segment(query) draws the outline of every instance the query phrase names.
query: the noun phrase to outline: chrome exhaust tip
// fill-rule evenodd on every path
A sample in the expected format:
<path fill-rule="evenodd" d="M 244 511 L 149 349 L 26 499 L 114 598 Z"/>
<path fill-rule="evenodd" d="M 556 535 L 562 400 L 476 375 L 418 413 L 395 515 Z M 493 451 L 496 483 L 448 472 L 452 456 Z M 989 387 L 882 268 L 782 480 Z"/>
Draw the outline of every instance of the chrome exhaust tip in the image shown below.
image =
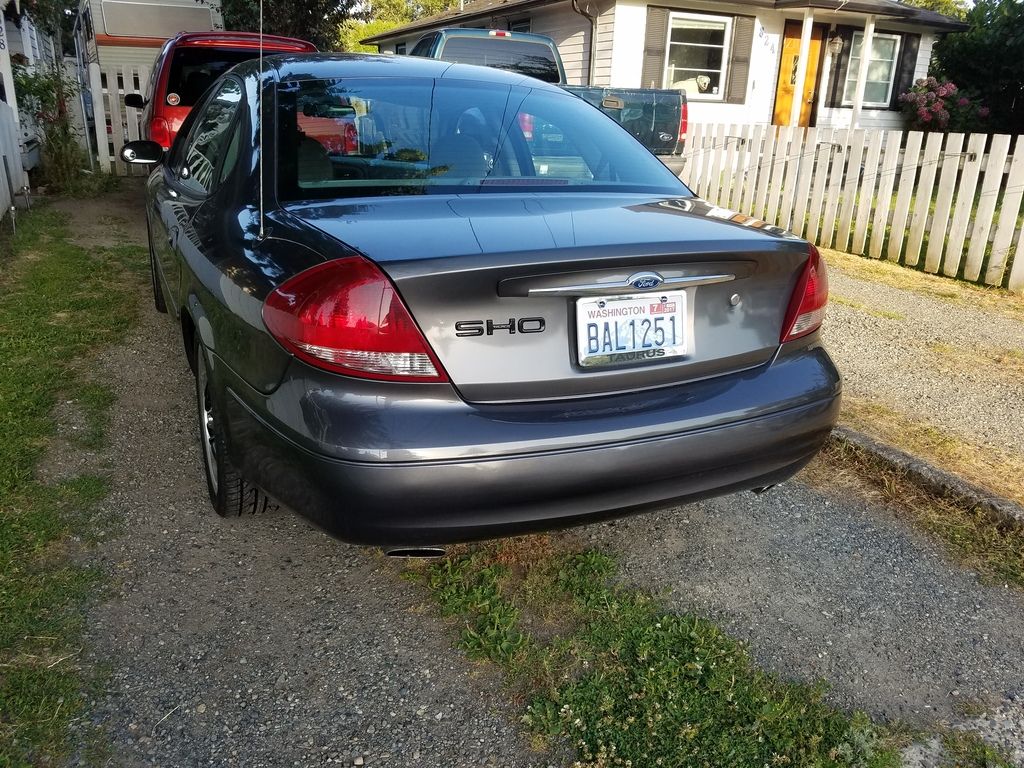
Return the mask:
<path fill-rule="evenodd" d="M 439 558 L 445 556 L 446 550 L 440 547 L 398 547 L 396 548 L 386 549 L 384 552 L 387 557 L 398 558 Z"/>

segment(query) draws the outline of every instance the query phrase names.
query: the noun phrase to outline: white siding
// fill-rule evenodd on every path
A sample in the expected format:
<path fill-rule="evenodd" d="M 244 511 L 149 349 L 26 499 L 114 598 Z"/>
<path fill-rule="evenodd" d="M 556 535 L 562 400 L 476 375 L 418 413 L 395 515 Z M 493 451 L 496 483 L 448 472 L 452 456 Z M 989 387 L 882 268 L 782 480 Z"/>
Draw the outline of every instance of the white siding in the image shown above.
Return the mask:
<path fill-rule="evenodd" d="M 901 129 L 905 128 L 905 121 L 900 111 L 864 109 L 861 114 L 858 128 Z M 817 123 L 818 127 L 849 128 L 853 110 L 849 108 L 831 108 L 819 107 L 817 115 Z"/>
<path fill-rule="evenodd" d="M 594 79 L 593 86 L 610 86 L 612 78 L 612 70 L 615 12 L 615 5 L 614 0 L 608 0 L 599 4 L 600 10 L 598 18 L 597 42 L 595 56 Z M 642 47 L 642 37 L 640 41 Z"/>
<path fill-rule="evenodd" d="M 378 46 L 379 53 L 396 53 L 397 46 L 404 42 L 406 46 L 406 54 L 411 53 L 412 49 L 416 43 L 427 31 L 422 32 L 417 32 L 408 37 L 400 38 L 393 42 L 386 43 Z"/>
<path fill-rule="evenodd" d="M 141 67 L 152 68 L 161 48 L 155 47 L 143 47 L 109 46 L 99 45 L 98 50 L 98 60 L 101 67 L 106 70 L 112 67 L 119 67 L 126 66 L 136 69 Z M 142 90 L 145 90 L 146 84 L 142 83 Z"/>
<path fill-rule="evenodd" d="M 10 193 L 4 163 L 5 158 L 11 175 L 10 182 L 16 191 L 29 182 L 28 178 L 22 166 L 22 155 L 19 140 L 19 131 L 17 117 L 13 109 L 5 103 L 0 100 L 0 224 L 13 202 L 10 198 Z"/>
<path fill-rule="evenodd" d="M 927 77 L 931 58 L 932 50 L 936 41 L 936 35 L 929 33 L 923 33 L 920 40 L 917 63 L 914 76 L 915 80 Z"/>
<path fill-rule="evenodd" d="M 643 66 L 643 43 L 646 31 L 647 0 L 626 0 L 616 4 L 613 45 L 611 65 L 611 86 L 622 88 L 638 87 L 641 83 Z M 641 42 L 641 47 L 637 49 L 637 41 Z"/>
<path fill-rule="evenodd" d="M 589 44 L 590 22 L 580 15 L 574 12 L 568 4 L 560 4 L 551 8 L 542 8 L 533 13 L 530 18 L 530 32 L 551 37 L 557 46 L 564 65 L 567 83 L 573 85 L 583 85 L 587 83 L 589 64 Z"/>

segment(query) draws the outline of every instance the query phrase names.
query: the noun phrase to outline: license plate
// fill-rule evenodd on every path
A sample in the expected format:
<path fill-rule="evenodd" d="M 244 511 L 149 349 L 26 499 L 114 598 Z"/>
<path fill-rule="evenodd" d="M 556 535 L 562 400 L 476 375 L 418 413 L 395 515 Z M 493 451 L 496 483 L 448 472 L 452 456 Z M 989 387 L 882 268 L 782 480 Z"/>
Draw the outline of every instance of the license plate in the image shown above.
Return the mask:
<path fill-rule="evenodd" d="M 679 291 L 602 297 L 578 298 L 576 307 L 577 341 L 579 365 L 587 367 L 649 361 L 685 355 L 687 351 L 686 326 L 686 292 Z"/>

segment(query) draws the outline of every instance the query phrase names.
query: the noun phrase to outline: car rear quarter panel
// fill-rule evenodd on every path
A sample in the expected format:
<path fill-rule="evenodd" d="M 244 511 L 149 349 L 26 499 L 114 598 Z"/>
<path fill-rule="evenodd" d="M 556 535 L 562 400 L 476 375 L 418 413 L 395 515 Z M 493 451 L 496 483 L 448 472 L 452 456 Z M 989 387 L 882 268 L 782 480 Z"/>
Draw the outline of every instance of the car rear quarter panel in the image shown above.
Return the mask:
<path fill-rule="evenodd" d="M 188 242 L 181 247 L 184 269 L 180 302 L 190 313 L 203 315 L 210 326 L 210 338 L 203 341 L 222 361 L 257 391 L 270 392 L 278 385 L 291 357 L 268 333 L 262 318 L 262 309 L 266 296 L 289 277 L 322 261 L 323 257 L 316 251 L 292 240 L 275 237 L 258 240 L 258 214 L 253 209 L 241 209 L 236 216 L 210 215 L 211 222 L 205 222 L 205 210 L 196 215 L 197 228 L 221 226 L 221 233 L 207 235 L 207 242 L 202 249 Z"/>

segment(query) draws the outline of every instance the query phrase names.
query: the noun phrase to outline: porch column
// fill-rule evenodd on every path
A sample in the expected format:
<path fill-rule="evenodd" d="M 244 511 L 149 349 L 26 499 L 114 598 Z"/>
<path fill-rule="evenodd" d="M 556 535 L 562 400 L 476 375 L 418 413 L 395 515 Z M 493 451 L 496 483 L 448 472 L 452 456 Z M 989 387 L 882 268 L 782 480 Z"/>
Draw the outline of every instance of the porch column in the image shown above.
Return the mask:
<path fill-rule="evenodd" d="M 790 124 L 794 126 L 799 125 L 801 112 L 804 104 L 803 92 L 807 76 L 807 65 L 809 57 L 814 20 L 813 9 L 808 7 L 804 12 L 801 34 L 801 38 L 794 89 L 791 107 Z"/>
<path fill-rule="evenodd" d="M 873 44 L 873 39 L 875 28 L 875 15 L 868 15 L 865 24 L 863 41 L 854 97 L 851 119 L 851 128 L 858 128 L 862 110 L 863 100 Z"/>

